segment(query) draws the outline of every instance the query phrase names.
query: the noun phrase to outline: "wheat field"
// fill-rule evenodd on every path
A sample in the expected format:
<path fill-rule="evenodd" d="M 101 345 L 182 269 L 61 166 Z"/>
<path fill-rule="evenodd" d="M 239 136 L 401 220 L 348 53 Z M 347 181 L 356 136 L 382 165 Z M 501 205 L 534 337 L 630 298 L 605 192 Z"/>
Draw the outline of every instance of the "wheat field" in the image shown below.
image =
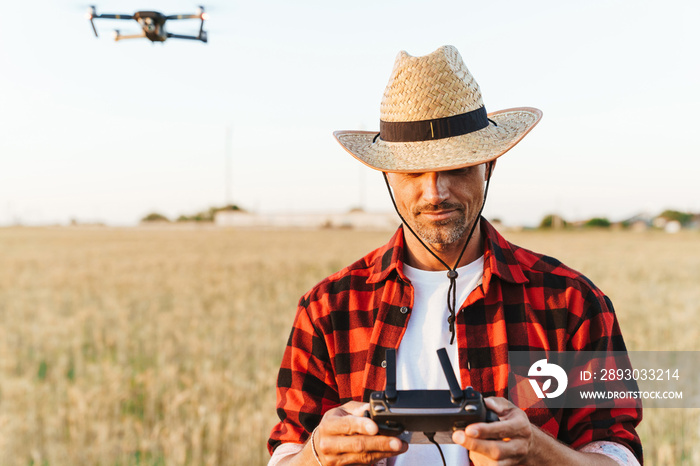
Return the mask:
<path fill-rule="evenodd" d="M 299 296 L 318 281 L 386 241 L 392 233 L 342 230 L 302 231 L 243 231 L 200 227 L 178 228 L 16 228 L 0 230 L 0 466 L 127 465 L 264 465 L 268 458 L 265 445 L 270 428 L 276 422 L 274 386 L 278 367 Z M 504 234 L 512 242 L 556 257 L 584 273 L 613 299 L 629 350 L 700 350 L 700 234 L 692 231 L 670 236 L 659 232 L 516 232 Z M 640 428 L 647 465 L 700 465 L 700 409 L 657 409 L 647 410 Z"/>

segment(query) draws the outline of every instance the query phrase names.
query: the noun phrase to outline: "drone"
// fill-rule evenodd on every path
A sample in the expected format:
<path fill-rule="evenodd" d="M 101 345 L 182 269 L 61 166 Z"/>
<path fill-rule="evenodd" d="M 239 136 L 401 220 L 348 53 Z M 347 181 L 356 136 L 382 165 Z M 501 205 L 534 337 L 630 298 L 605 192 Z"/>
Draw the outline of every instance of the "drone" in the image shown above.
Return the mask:
<path fill-rule="evenodd" d="M 88 10 L 87 16 L 90 21 L 96 37 L 99 37 L 93 19 L 102 19 L 133 20 L 138 22 L 142 28 L 142 33 L 138 34 L 122 35 L 119 30 L 115 30 L 114 35 L 115 41 L 126 39 L 146 38 L 153 42 L 163 42 L 170 38 L 197 40 L 207 43 L 207 32 L 203 30 L 204 21 L 208 18 L 203 6 L 199 6 L 196 14 L 165 15 L 159 12 L 153 11 L 137 11 L 133 15 L 111 14 L 97 14 L 95 6 L 90 6 Z M 167 32 L 165 28 L 165 24 L 167 20 L 180 20 L 183 19 L 200 19 L 201 23 L 198 35 L 194 36 L 175 34 Z"/>

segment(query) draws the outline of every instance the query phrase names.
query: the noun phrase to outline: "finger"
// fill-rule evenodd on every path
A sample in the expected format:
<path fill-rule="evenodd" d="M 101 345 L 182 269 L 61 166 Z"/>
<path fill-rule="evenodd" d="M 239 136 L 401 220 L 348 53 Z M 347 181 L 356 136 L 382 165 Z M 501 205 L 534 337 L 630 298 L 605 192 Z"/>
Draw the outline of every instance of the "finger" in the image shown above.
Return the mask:
<path fill-rule="evenodd" d="M 341 408 L 345 410 L 348 413 L 355 416 L 363 416 L 365 411 L 368 411 L 370 407 L 369 403 L 364 403 L 355 401 L 351 401 L 342 405 Z"/>
<path fill-rule="evenodd" d="M 487 409 L 495 412 L 499 417 L 506 414 L 510 410 L 517 407 L 509 401 L 504 398 L 500 397 L 489 397 L 484 399 L 485 404 Z"/>
<path fill-rule="evenodd" d="M 494 423 L 477 423 L 469 425 L 464 431 L 465 435 L 472 438 L 501 440 L 507 438 L 518 438 L 527 437 L 529 433 L 529 421 L 522 411 L 522 415 L 518 414 Z"/>
<path fill-rule="evenodd" d="M 369 409 L 369 403 L 365 403 L 354 401 L 350 401 L 346 403 L 333 409 L 329 410 L 334 416 L 353 415 L 358 416 L 362 416 L 365 411 Z"/>
<path fill-rule="evenodd" d="M 330 410 L 323 416 L 319 428 L 328 429 L 330 433 L 343 435 L 364 434 L 375 435 L 378 430 L 374 422 L 364 417 L 364 413 L 369 409 L 369 403 L 363 403 L 355 401 L 351 401 Z M 339 420 L 347 417 L 353 418 L 362 418 L 357 420 L 349 419 Z"/>
<path fill-rule="evenodd" d="M 372 453 L 377 453 L 386 454 L 390 456 L 405 452 L 408 448 L 408 444 L 395 437 L 354 435 L 355 436 L 338 436 L 332 437 L 328 436 L 319 438 L 317 447 L 325 456 L 334 455 Z"/>
<path fill-rule="evenodd" d="M 319 426 L 319 430 L 325 435 L 375 435 L 378 431 L 377 425 L 371 419 L 351 414 L 340 407 L 329 411 L 325 414 Z"/>
<path fill-rule="evenodd" d="M 469 425 L 465 430 L 467 436 L 478 438 L 498 439 L 518 437 L 527 435 L 527 429 L 529 426 L 529 421 L 526 414 L 506 399 L 498 397 L 491 397 L 484 400 L 487 407 L 498 414 L 500 422 L 486 423 L 477 423 Z"/>
<path fill-rule="evenodd" d="M 472 453 L 480 454 L 489 459 L 498 461 L 510 458 L 520 458 L 527 452 L 527 442 L 523 439 L 516 439 L 507 441 L 499 440 L 476 439 L 464 436 L 464 441 L 461 445 Z"/>

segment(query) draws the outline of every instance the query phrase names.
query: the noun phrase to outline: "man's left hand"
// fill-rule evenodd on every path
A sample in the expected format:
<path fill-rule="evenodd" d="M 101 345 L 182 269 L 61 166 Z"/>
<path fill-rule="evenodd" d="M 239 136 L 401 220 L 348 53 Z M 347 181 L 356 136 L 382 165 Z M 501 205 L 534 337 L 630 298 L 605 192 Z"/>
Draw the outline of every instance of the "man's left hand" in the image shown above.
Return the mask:
<path fill-rule="evenodd" d="M 477 466 L 488 465 L 506 466 L 523 464 L 531 453 L 534 447 L 534 429 L 525 413 L 507 400 L 499 397 L 485 398 L 485 406 L 496 413 L 501 421 L 497 422 L 472 424 L 465 429 L 454 432 L 452 437 L 453 441 L 469 450 L 472 462 Z"/>

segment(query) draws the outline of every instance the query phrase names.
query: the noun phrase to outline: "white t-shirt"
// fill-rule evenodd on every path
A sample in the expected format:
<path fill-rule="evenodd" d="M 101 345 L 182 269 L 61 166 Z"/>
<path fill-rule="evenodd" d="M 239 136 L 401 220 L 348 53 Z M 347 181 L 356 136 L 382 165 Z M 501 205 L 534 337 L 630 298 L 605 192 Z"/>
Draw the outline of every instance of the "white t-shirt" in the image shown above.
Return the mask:
<path fill-rule="evenodd" d="M 447 305 L 447 293 L 449 286 L 447 271 L 425 271 L 408 266 L 404 262 L 404 272 L 414 288 L 414 303 L 405 333 L 400 344 L 397 354 L 397 389 L 402 390 L 431 389 L 436 390 L 445 390 L 449 388 L 437 355 L 437 349 L 446 348 L 458 381 L 460 380 L 457 343 L 450 345 L 451 334 L 447 320 L 449 313 Z M 389 460 L 388 465 L 393 466 L 425 465 L 442 463 L 437 447 L 431 444 L 411 444 L 407 452 Z M 483 256 L 468 265 L 458 268 L 456 299 L 457 310 L 482 279 L 484 261 Z M 460 445 L 447 444 L 441 446 L 447 465 L 462 465 L 469 464 L 467 451 Z"/>

